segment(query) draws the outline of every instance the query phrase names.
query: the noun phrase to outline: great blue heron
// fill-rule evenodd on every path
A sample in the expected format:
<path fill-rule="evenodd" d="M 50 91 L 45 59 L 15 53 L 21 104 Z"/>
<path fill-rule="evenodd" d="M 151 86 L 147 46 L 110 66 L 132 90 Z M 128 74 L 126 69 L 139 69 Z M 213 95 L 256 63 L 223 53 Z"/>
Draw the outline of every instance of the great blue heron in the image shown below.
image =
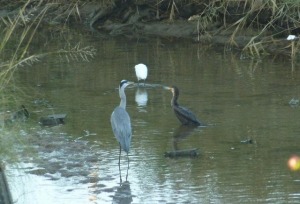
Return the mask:
<path fill-rule="evenodd" d="M 126 110 L 126 100 L 125 89 L 128 85 L 133 84 L 134 84 L 134 82 L 130 82 L 126 80 L 122 80 L 120 83 L 119 88 L 119 95 L 121 99 L 120 105 L 114 109 L 114 110 L 111 116 L 111 124 L 113 132 L 120 146 L 119 161 L 119 171 L 120 169 L 120 164 L 121 152 L 122 148 L 127 154 L 128 162 L 128 167 L 127 171 L 126 180 L 127 180 L 129 165 L 129 160 L 128 153 L 129 153 L 132 134 L 131 124 L 130 119 L 130 117 Z M 121 176 L 121 172 L 120 175 L 120 179 L 122 182 Z"/>
<path fill-rule="evenodd" d="M 148 74 L 148 71 L 147 66 L 141 63 L 142 64 L 139 64 L 135 65 L 135 72 L 139 83 L 140 80 L 144 80 L 144 85 Z"/>
<path fill-rule="evenodd" d="M 172 91 L 173 95 L 171 102 L 171 105 L 173 109 L 176 116 L 183 125 L 186 125 L 199 126 L 203 125 L 192 112 L 188 109 L 179 105 L 177 101 L 179 96 L 179 90 L 176 86 L 173 86 L 169 87 L 164 87 L 167 89 Z"/>

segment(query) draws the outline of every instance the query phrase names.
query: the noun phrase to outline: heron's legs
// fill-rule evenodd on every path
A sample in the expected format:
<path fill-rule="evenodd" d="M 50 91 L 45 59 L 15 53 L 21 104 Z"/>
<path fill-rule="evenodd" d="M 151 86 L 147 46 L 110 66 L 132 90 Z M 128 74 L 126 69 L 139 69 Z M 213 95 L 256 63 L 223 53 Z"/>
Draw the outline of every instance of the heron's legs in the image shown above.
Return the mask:
<path fill-rule="evenodd" d="M 120 146 L 119 159 L 118 165 L 119 167 L 120 181 L 120 185 L 122 183 L 121 170 L 120 165 L 121 151 L 121 144 Z"/>
<path fill-rule="evenodd" d="M 119 165 L 120 167 L 120 163 L 121 153 L 121 145 L 120 145 L 119 158 L 118 166 Z"/>
<path fill-rule="evenodd" d="M 128 177 L 129 164 L 129 157 L 127 152 L 128 164 L 128 165 L 126 177 L 126 182 Z"/>

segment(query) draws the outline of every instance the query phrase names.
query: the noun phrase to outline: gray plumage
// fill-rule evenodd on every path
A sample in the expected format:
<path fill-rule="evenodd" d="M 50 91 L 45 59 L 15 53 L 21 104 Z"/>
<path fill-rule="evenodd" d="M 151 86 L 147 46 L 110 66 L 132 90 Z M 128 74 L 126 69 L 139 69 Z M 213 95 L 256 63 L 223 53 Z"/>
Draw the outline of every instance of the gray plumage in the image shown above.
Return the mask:
<path fill-rule="evenodd" d="M 129 115 L 126 110 L 122 107 L 118 106 L 120 107 L 116 107 L 113 112 L 111 118 L 111 123 L 113 132 L 122 149 L 128 154 L 130 149 L 131 138 L 132 136 L 131 123 Z"/>
<path fill-rule="evenodd" d="M 120 163 L 121 153 L 121 149 L 123 149 L 127 154 L 128 161 L 128 165 L 126 179 L 127 180 L 129 165 L 129 159 L 128 155 L 130 148 L 132 133 L 130 117 L 126 110 L 126 100 L 125 89 L 128 85 L 133 84 L 133 82 L 129 82 L 125 80 L 122 80 L 119 86 L 119 95 L 121 99 L 120 105 L 114 109 L 114 110 L 111 116 L 111 124 L 113 132 L 115 137 L 119 143 L 120 146 L 119 161 L 120 181 L 122 182 L 121 175 Z"/>
<path fill-rule="evenodd" d="M 130 146 L 132 134 L 131 124 L 130 117 L 126 110 L 126 101 L 125 88 L 132 83 L 125 80 L 122 80 L 119 87 L 119 95 L 121 99 L 120 105 L 114 109 L 114 110 L 111 116 L 111 124 L 113 132 L 122 149 L 128 154 L 129 150 L 130 150 Z"/>

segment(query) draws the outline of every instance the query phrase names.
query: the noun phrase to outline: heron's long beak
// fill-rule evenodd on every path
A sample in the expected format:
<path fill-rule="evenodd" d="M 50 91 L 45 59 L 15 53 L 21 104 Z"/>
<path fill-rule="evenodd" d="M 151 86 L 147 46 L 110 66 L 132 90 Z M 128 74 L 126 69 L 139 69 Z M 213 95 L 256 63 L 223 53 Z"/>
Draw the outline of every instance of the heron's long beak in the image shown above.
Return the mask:
<path fill-rule="evenodd" d="M 170 87 L 164 86 L 163 89 L 168 90 L 172 90 L 172 88 Z"/>
<path fill-rule="evenodd" d="M 135 82 L 127 81 L 128 86 L 133 85 L 135 85 Z"/>

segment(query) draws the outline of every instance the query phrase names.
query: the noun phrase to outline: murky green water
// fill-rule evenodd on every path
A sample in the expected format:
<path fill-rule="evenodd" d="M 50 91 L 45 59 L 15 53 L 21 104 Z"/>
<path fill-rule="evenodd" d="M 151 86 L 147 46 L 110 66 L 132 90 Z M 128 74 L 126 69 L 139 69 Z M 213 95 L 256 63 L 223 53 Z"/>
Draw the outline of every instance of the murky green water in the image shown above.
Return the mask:
<path fill-rule="evenodd" d="M 225 51 L 213 51 L 204 46 L 181 40 L 173 41 L 154 39 L 148 40 L 104 39 L 84 35 L 80 37 L 67 37 L 73 42 L 81 41 L 82 45 L 93 45 L 97 50 L 97 56 L 88 63 L 79 61 L 68 63 L 64 60 L 53 56 L 45 59 L 31 67 L 22 68 L 17 74 L 16 83 L 23 88 L 28 97 L 24 101 L 31 114 L 29 135 L 33 150 L 21 150 L 24 163 L 11 167 L 11 174 L 19 176 L 11 178 L 13 194 L 17 203 L 139 203 L 298 203 L 300 198 L 300 172 L 291 172 L 286 165 L 289 157 L 293 154 L 300 154 L 298 141 L 300 130 L 299 122 L 300 117 L 299 108 L 289 106 L 288 102 L 294 97 L 298 99 L 300 87 L 298 67 L 293 70 L 290 62 L 278 59 L 252 60 L 241 60 L 239 54 L 235 55 Z M 113 135 L 110 124 L 110 116 L 113 110 L 120 102 L 117 89 L 120 80 L 125 79 L 135 81 L 134 65 L 143 62 L 149 67 L 148 84 L 177 85 L 180 90 L 179 103 L 191 109 L 208 127 L 190 130 L 182 129 L 170 106 L 171 93 L 159 87 L 133 87 L 126 89 L 127 99 L 127 110 L 132 118 L 133 136 L 130 155 L 130 166 L 128 180 L 120 186 L 118 164 L 119 147 Z M 50 128 L 40 127 L 37 123 L 39 117 L 55 113 L 67 113 L 66 125 Z M 176 149 L 191 149 L 198 148 L 201 156 L 194 158 L 185 157 L 173 159 L 164 157 L 164 153 Z M 36 43 L 37 49 L 45 52 L 49 49 L 60 49 L 64 41 L 46 37 Z M 127 159 L 124 153 L 121 162 L 123 181 L 127 167 Z M 32 103 L 38 99 L 48 102 L 42 104 Z M 251 144 L 240 143 L 246 140 L 252 140 Z M 45 46 L 45 38 L 49 44 Z"/>

